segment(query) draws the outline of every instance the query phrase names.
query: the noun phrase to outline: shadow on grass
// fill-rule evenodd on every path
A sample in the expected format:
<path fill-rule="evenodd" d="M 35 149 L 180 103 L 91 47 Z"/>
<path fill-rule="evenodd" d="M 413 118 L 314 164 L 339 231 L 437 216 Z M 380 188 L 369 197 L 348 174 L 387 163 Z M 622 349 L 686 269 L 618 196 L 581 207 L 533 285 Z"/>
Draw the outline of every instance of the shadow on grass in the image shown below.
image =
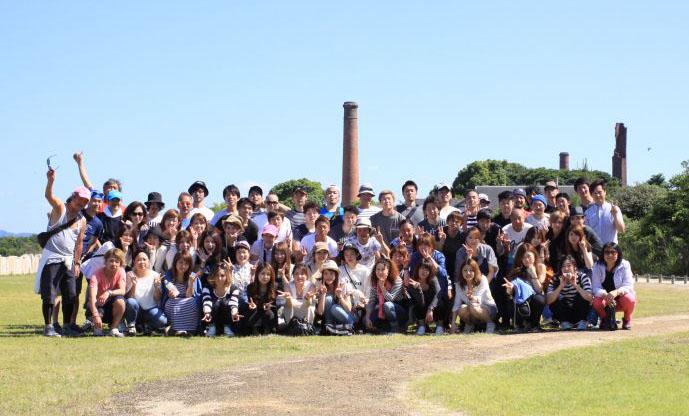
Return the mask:
<path fill-rule="evenodd" d="M 43 331 L 43 326 L 39 325 L 21 325 L 12 324 L 8 325 L 4 325 L 0 326 L 0 338 L 7 337 L 25 337 L 38 335 L 42 335 Z"/>

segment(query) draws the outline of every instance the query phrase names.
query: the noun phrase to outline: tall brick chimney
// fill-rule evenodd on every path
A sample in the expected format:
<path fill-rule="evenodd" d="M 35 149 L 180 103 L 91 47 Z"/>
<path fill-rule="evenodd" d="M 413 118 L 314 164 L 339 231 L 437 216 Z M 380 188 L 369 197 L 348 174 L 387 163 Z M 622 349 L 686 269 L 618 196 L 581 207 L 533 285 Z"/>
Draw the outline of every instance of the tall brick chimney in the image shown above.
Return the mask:
<path fill-rule="evenodd" d="M 343 104 L 344 112 L 343 145 L 342 186 L 342 206 L 351 204 L 357 197 L 359 182 L 358 145 L 358 103 L 348 101 Z"/>
<path fill-rule="evenodd" d="M 618 179 L 622 187 L 623 186 L 627 186 L 627 163 L 626 159 L 627 137 L 627 129 L 623 123 L 616 123 L 615 128 L 615 139 L 616 143 L 612 159 L 612 176 Z"/>
<path fill-rule="evenodd" d="M 559 155 L 559 169 L 562 170 L 569 170 L 569 153 L 567 152 L 561 152 Z"/>

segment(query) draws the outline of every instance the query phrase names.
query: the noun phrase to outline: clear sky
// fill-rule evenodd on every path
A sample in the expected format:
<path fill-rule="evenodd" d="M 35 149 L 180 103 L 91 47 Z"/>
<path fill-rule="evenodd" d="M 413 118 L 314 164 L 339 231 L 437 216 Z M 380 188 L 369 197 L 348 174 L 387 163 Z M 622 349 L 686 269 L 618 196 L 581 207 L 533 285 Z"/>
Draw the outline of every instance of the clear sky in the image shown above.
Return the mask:
<path fill-rule="evenodd" d="M 83 149 L 92 180 L 99 186 L 110 176 L 123 180 L 125 201 L 144 200 L 151 189 L 161 192 L 169 207 L 194 180 L 204 179 L 210 188 L 209 202 L 220 201 L 222 187 L 233 182 L 245 193 L 253 182 L 268 187 L 287 179 L 306 177 L 328 184 L 341 182 L 342 102 L 350 100 L 359 102 L 360 180 L 397 191 L 406 178 L 415 178 L 424 194 L 438 181 L 452 181 L 462 167 L 476 159 L 506 159 L 527 165 L 557 168 L 559 151 L 569 151 L 573 169 L 587 161 L 590 168 L 610 171 L 616 121 L 628 126 L 628 172 L 630 184 L 662 171 L 668 178 L 679 171 L 681 161 L 689 158 L 686 141 L 689 137 L 689 4 L 677 1 L 489 2 L 405 2 L 396 1 L 298 2 L 273 1 L 28 2 L 0 1 L 0 136 L 3 158 L 0 168 L 0 228 L 18 233 L 44 229 L 49 206 L 43 197 L 47 156 L 57 154 L 57 193 L 63 198 L 80 182 L 71 153 Z"/>

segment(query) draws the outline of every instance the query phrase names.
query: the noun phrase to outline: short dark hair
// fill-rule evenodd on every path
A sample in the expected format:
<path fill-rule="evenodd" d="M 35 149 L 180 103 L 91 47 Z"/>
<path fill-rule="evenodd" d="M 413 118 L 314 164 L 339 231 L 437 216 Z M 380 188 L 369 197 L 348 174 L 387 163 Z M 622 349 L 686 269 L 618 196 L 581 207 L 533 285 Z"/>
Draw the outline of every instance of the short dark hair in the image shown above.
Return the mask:
<path fill-rule="evenodd" d="M 586 185 L 590 187 L 590 183 L 588 179 L 584 177 L 579 177 L 573 184 L 575 191 L 577 191 L 579 186 L 584 185 Z"/>
<path fill-rule="evenodd" d="M 239 190 L 237 186 L 233 184 L 232 184 L 225 186 L 222 193 L 224 199 L 227 194 L 233 194 L 237 196 L 238 198 L 241 196 Z"/>
<path fill-rule="evenodd" d="M 591 184 L 589 187 L 592 192 L 596 187 L 601 186 L 604 191 L 607 190 L 607 184 L 605 180 L 603 179 L 598 179 L 591 183 Z"/>
<path fill-rule="evenodd" d="M 611 249 L 616 251 L 617 253 L 617 258 L 616 262 L 614 266 L 616 267 L 619 266 L 623 259 L 623 255 L 621 247 L 616 243 L 614 242 L 609 242 L 605 244 L 604 244 L 601 251 L 602 254 L 599 260 L 599 263 L 604 264 L 605 264 L 605 254 L 606 249 Z"/>
<path fill-rule="evenodd" d="M 526 186 L 525 192 L 527 195 L 528 196 L 536 194 L 540 194 L 541 192 L 540 186 L 536 185 L 531 185 L 527 187 Z"/>
<path fill-rule="evenodd" d="M 308 201 L 304 206 L 303 211 L 304 209 L 304 213 L 311 209 L 315 209 L 318 213 L 320 209 L 319 205 L 312 201 Z"/>
<path fill-rule="evenodd" d="M 565 192 L 561 192 L 556 195 L 556 199 L 561 198 L 563 198 L 569 201 L 571 200 L 569 194 Z"/>
<path fill-rule="evenodd" d="M 402 192 L 404 192 L 404 189 L 408 186 L 412 186 L 414 187 L 416 191 L 418 191 L 418 187 L 416 183 L 412 180 L 411 179 L 406 181 L 405 181 L 403 185 L 402 186 Z"/>
<path fill-rule="evenodd" d="M 109 178 L 108 180 L 104 182 L 103 187 L 104 188 L 108 187 L 112 185 L 116 185 L 118 190 L 121 192 L 122 190 L 122 184 L 120 180 L 113 178 Z"/>
<path fill-rule="evenodd" d="M 427 207 L 428 204 L 436 204 L 436 199 L 434 196 L 430 195 L 424 200 L 423 207 L 422 207 L 424 212 L 425 211 Z"/>
<path fill-rule="evenodd" d="M 469 189 L 465 191 L 463 196 L 465 197 L 463 198 L 467 198 L 470 193 L 472 193 L 472 192 L 477 194 L 478 196 L 478 192 L 474 189 Z"/>
<path fill-rule="evenodd" d="M 253 192 L 255 192 L 263 196 L 263 191 L 261 187 L 257 185 L 254 185 L 249 188 L 248 194 L 250 194 Z"/>
<path fill-rule="evenodd" d="M 498 195 L 498 201 L 501 201 L 507 199 L 513 199 L 513 192 L 508 190 L 501 192 Z"/>
<path fill-rule="evenodd" d="M 346 213 L 348 212 L 353 213 L 357 215 L 359 214 L 358 208 L 356 206 L 352 205 L 348 205 L 343 208 L 343 212 Z"/>
<path fill-rule="evenodd" d="M 319 217 L 315 220 L 315 224 L 320 224 L 318 223 L 324 222 L 328 224 L 330 224 L 330 220 L 324 215 L 319 215 Z"/>

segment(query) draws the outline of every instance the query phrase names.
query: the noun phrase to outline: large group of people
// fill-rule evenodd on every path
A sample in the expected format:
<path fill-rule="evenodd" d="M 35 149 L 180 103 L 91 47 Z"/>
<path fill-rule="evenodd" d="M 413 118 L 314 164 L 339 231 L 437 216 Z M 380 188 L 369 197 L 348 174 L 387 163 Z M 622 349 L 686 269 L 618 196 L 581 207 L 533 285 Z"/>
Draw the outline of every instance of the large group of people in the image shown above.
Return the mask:
<path fill-rule="evenodd" d="M 225 336 L 280 333 L 289 335 L 379 333 L 433 334 L 537 330 L 547 326 L 564 330 L 617 329 L 616 311 L 622 312 L 621 328 L 630 330 L 636 301 L 631 268 L 616 240 L 625 227 L 620 208 L 606 200 L 606 182 L 578 179 L 574 185 L 577 196 L 560 192 L 556 184 L 500 192 L 497 212 L 490 210 L 488 196 L 467 190 L 459 207 L 449 184 L 439 183 L 420 204 L 416 182 L 408 179 L 401 187 L 402 200 L 396 205 L 395 191 L 383 190 L 376 194 L 370 184 L 360 185 L 358 206 L 340 206 L 340 188 L 330 185 L 321 204 L 309 200 L 310 189 L 296 185 L 288 207 L 275 193 L 253 186 L 244 198 L 235 184 L 223 188 L 224 208 L 215 213 L 204 204 L 210 192 L 203 181 L 197 181 L 178 195 L 175 208 L 168 208 L 159 192 L 150 192 L 146 200 L 127 202 L 120 180 L 109 179 L 97 190 L 89 178 L 82 153 L 73 155 L 83 183 L 64 202 L 53 193 L 56 171 L 48 169 L 45 196 L 51 208 L 34 290 L 41 295 L 45 336 L 109 335 L 119 337 L 147 334 Z M 84 325 L 76 325 L 82 301 L 85 314 Z M 63 325 L 58 325 L 60 305 Z"/>

